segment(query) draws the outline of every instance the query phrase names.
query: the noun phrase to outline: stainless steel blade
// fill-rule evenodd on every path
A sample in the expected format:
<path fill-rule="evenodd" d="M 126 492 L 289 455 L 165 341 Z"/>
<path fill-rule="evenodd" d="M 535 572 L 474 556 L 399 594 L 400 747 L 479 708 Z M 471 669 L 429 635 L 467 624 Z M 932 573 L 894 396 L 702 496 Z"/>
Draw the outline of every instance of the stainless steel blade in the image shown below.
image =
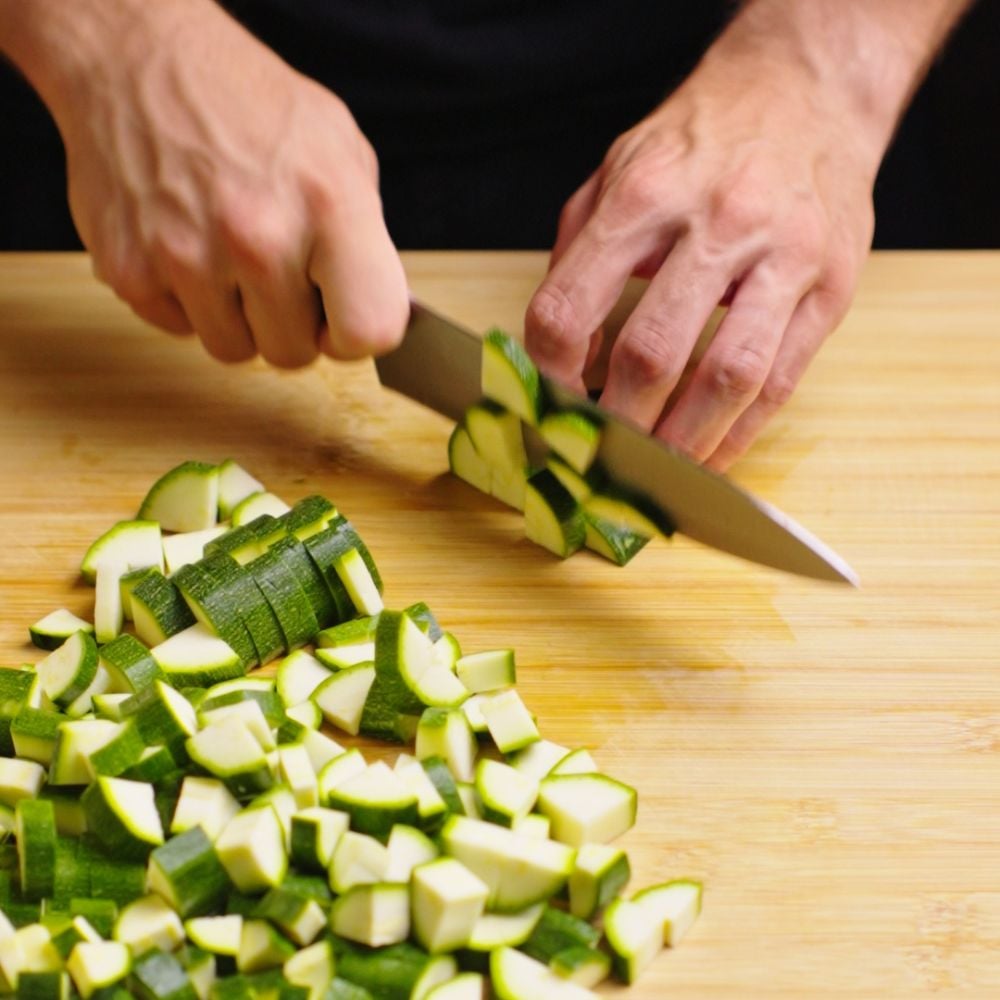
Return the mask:
<path fill-rule="evenodd" d="M 587 412 L 604 426 L 597 458 L 616 482 L 642 493 L 668 513 L 678 532 L 704 544 L 751 561 L 808 577 L 857 585 L 857 575 L 839 555 L 787 515 L 635 427 L 611 415 L 583 397 L 546 378 L 545 389 L 558 406 Z M 380 382 L 456 421 L 480 398 L 481 338 L 414 301 L 407 333 L 399 349 L 375 361 Z"/>

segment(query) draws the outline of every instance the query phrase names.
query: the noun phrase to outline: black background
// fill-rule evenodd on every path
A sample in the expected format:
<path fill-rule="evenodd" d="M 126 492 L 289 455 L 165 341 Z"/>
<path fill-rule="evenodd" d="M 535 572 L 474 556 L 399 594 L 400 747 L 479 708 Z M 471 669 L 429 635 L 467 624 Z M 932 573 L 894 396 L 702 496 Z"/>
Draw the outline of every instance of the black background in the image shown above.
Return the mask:
<path fill-rule="evenodd" d="M 522 0 L 233 0 L 226 6 L 294 65 L 325 83 L 345 99 L 380 156 L 383 201 L 391 234 L 401 248 L 544 248 L 551 245 L 560 205 L 597 165 L 612 140 L 653 106 L 686 74 L 722 24 L 728 4 Z M 1000 247 L 1000 2 L 983 0 L 967 17 L 932 70 L 901 125 L 876 184 L 877 248 Z M 79 246 L 66 205 L 64 160 L 58 133 L 37 98 L 11 69 L 0 66 L 0 249 L 71 249 Z"/>

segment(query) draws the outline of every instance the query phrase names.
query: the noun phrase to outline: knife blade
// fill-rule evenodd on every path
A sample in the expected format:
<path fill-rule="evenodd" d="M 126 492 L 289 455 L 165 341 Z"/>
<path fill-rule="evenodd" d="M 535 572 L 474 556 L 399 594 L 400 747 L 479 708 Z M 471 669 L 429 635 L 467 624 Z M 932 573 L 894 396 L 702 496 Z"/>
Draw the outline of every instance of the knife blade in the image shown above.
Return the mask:
<path fill-rule="evenodd" d="M 586 398 L 543 376 L 544 389 L 559 408 L 575 409 L 591 416 L 603 427 L 597 459 L 616 482 L 640 493 L 664 510 L 679 532 L 696 541 L 756 563 L 811 578 L 858 585 L 857 575 L 842 557 L 788 515 L 741 488 L 721 474 L 708 469 L 631 424 L 608 413 Z M 480 379 L 482 359 L 482 340 L 475 334 L 414 300 L 405 337 L 398 349 L 375 360 L 380 383 L 458 422 L 467 408 L 482 398 Z"/>

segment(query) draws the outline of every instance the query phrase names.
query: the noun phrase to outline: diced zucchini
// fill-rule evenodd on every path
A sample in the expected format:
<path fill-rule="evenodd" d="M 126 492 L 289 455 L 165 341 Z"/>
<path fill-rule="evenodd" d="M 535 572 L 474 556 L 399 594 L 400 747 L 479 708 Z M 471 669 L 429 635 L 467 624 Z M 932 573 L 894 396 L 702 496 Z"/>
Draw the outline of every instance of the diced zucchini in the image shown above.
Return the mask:
<path fill-rule="evenodd" d="M 163 951 L 155 950 L 136 958 L 129 982 L 136 1000 L 199 1000 L 198 995 L 188 974 L 176 956 Z"/>
<path fill-rule="evenodd" d="M 81 567 L 81 574 L 88 583 L 95 584 L 98 565 L 103 562 L 120 563 L 127 571 L 155 567 L 162 571 L 164 565 L 161 538 L 161 525 L 154 520 L 148 519 L 122 521 L 116 524 L 92 544 L 85 555 Z"/>
<path fill-rule="evenodd" d="M 79 630 L 66 639 L 64 643 L 39 662 L 35 668 L 45 693 L 56 705 L 64 708 L 70 705 L 88 689 L 96 675 L 98 664 L 97 646 L 93 636 L 87 631 Z"/>
<path fill-rule="evenodd" d="M 232 459 L 227 459 L 218 465 L 218 517 L 223 520 L 228 519 L 237 505 L 252 494 L 265 491 L 265 486 Z"/>
<path fill-rule="evenodd" d="M 65 721 L 60 724 L 50 767 L 49 782 L 54 785 L 84 785 L 92 781 L 95 776 L 92 759 L 97 752 L 121 733 L 124 724 L 104 720 L 85 719 Z"/>
<path fill-rule="evenodd" d="M 447 804 L 421 763 L 408 755 L 400 754 L 393 769 L 407 787 L 417 798 L 417 807 L 420 827 L 425 830 L 437 830 L 449 811 Z"/>
<path fill-rule="evenodd" d="M 437 756 L 444 760 L 454 777 L 460 781 L 473 781 L 475 761 L 478 748 L 473 732 L 464 713 L 459 709 L 427 708 L 421 716 L 416 736 L 416 757 L 421 760 Z"/>
<path fill-rule="evenodd" d="M 290 835 L 290 861 L 298 868 L 305 871 L 319 871 L 325 873 L 328 869 L 338 842 L 349 826 L 349 816 L 345 813 L 322 806 L 314 806 L 299 811 L 292 817 Z"/>
<path fill-rule="evenodd" d="M 572 870 L 574 850 L 560 844 L 522 836 L 490 823 L 453 815 L 446 823 L 441 834 L 446 853 L 460 860 L 490 887 L 489 909 L 501 912 L 513 912 L 550 898 L 564 886 Z"/>
<path fill-rule="evenodd" d="M 478 736 L 488 734 L 488 727 L 485 717 L 482 712 L 482 703 L 490 692 L 471 695 L 460 706 L 473 733 Z"/>
<path fill-rule="evenodd" d="M 191 774 L 185 777 L 170 826 L 170 832 L 174 835 L 199 827 L 204 831 L 209 840 L 215 840 L 229 821 L 240 811 L 240 805 L 226 786 L 216 778 L 204 778 Z"/>
<path fill-rule="evenodd" d="M 318 633 L 316 637 L 317 645 L 322 648 L 335 649 L 343 647 L 353 647 L 361 644 L 374 643 L 378 624 L 379 616 L 367 616 L 359 618 L 355 618 L 327 628 Z"/>
<path fill-rule="evenodd" d="M 261 515 L 266 514 L 276 518 L 290 511 L 290 506 L 274 494 L 267 491 L 258 491 L 247 496 L 231 509 L 231 521 L 235 528 L 249 523 Z"/>
<path fill-rule="evenodd" d="M 541 739 L 516 752 L 507 759 L 509 764 L 526 775 L 540 780 L 550 773 L 554 767 L 568 755 L 571 751 L 567 748 L 547 740 Z"/>
<path fill-rule="evenodd" d="M 482 914 L 489 892 L 487 885 L 460 862 L 453 858 L 440 858 L 413 869 L 411 883 L 413 930 L 417 941 L 431 954 L 455 950 L 466 945 L 472 925 Z"/>
<path fill-rule="evenodd" d="M 591 517 L 611 523 L 621 529 L 649 537 L 659 535 L 670 537 L 675 529 L 666 512 L 644 497 L 632 491 L 603 482 L 600 489 L 580 502 L 584 512 Z"/>
<path fill-rule="evenodd" d="M 29 632 L 32 643 L 38 648 L 49 651 L 57 649 L 72 635 L 78 631 L 93 632 L 94 626 L 66 609 L 58 609 L 44 616 L 29 628 Z"/>
<path fill-rule="evenodd" d="M 475 972 L 464 972 L 452 978 L 433 987 L 425 996 L 425 1000 L 481 1000 L 484 989 L 484 983 L 483 976 Z"/>
<path fill-rule="evenodd" d="M 583 546 L 586 534 L 583 513 L 578 503 L 551 471 L 543 469 L 529 477 L 526 488 L 524 509 L 526 534 L 529 539 L 561 558 L 566 558 Z"/>
<path fill-rule="evenodd" d="M 118 732 L 90 755 L 90 769 L 94 775 L 103 775 L 116 778 L 139 762 L 146 747 L 140 733 L 135 719 L 131 718 L 118 724 Z"/>
<path fill-rule="evenodd" d="M 327 721 L 350 734 L 355 735 L 359 732 L 365 704 L 376 677 L 376 667 L 370 663 L 361 663 L 327 676 L 311 695 L 312 699 L 319 707 Z"/>
<path fill-rule="evenodd" d="M 165 566 L 167 575 L 173 575 L 183 566 L 196 562 L 203 558 L 206 545 L 228 531 L 228 527 L 224 525 L 216 525 L 205 529 L 165 536 L 162 543 Z"/>
<path fill-rule="evenodd" d="M 396 824 L 390 833 L 387 844 L 389 863 L 382 880 L 388 882 L 408 883 L 415 868 L 436 859 L 440 853 L 437 846 L 426 834 L 408 825 Z"/>
<path fill-rule="evenodd" d="M 483 913 L 472 926 L 466 947 L 476 952 L 491 952 L 502 947 L 518 947 L 529 938 L 541 918 L 546 906 L 545 902 L 539 902 L 519 911 L 508 913 Z"/>
<path fill-rule="evenodd" d="M 291 650 L 310 642 L 320 628 L 313 606 L 295 574 L 279 550 L 271 549 L 247 564 L 246 568 L 260 589 L 276 618 L 284 639 L 285 649 Z"/>
<path fill-rule="evenodd" d="M 552 821 L 552 839 L 577 847 L 587 843 L 607 843 L 626 832 L 635 823 L 637 798 L 634 788 L 601 774 L 560 774 L 547 777 L 541 781 L 538 799 L 538 810 Z"/>
<path fill-rule="evenodd" d="M 267 790 L 275 782 L 265 751 L 258 740 L 239 718 L 229 718 L 210 724 L 187 740 L 186 750 L 192 760 L 210 774 L 220 779 L 237 798 L 249 796 Z"/>
<path fill-rule="evenodd" d="M 470 407 L 465 413 L 465 425 L 476 451 L 491 469 L 509 473 L 523 473 L 527 466 L 527 458 L 520 421 L 517 415 L 488 400 Z"/>
<path fill-rule="evenodd" d="M 489 465 L 478 453 L 464 424 L 458 424 L 454 429 L 449 440 L 448 449 L 449 467 L 454 475 L 486 494 L 490 494 L 491 471 Z"/>
<path fill-rule="evenodd" d="M 57 832 L 53 805 L 49 801 L 33 799 L 21 799 L 16 804 L 14 832 L 18 850 L 21 892 L 27 900 L 37 901 L 52 895 L 54 890 Z"/>
<path fill-rule="evenodd" d="M 280 884 L 287 872 L 288 860 L 285 844 L 285 834 L 277 813 L 272 807 L 244 810 L 229 822 L 215 841 L 215 850 L 234 885 L 243 893 L 259 892 Z"/>
<path fill-rule="evenodd" d="M 316 773 L 312 765 L 308 752 L 302 744 L 291 745 L 278 747 L 278 778 L 290 788 L 300 810 L 318 805 L 318 786 Z"/>
<path fill-rule="evenodd" d="M 554 955 L 549 963 L 550 968 L 560 977 L 583 987 L 590 988 L 598 985 L 608 977 L 611 967 L 610 957 L 604 952 L 594 948 L 577 946 L 568 948 Z"/>
<path fill-rule="evenodd" d="M 539 425 L 540 434 L 555 453 L 568 463 L 573 470 L 582 475 L 586 473 L 594 462 L 600 444 L 601 428 L 594 420 L 581 412 L 567 410 L 548 414 Z"/>
<path fill-rule="evenodd" d="M 492 953 L 490 960 L 490 975 L 497 1000 L 562 1000 L 596 1000 L 596 993 L 559 977 L 545 965 L 514 949 L 502 948 Z"/>
<path fill-rule="evenodd" d="M 45 768 L 35 761 L 6 758 L 0 758 L 0 803 L 12 808 L 23 798 L 37 798 L 45 778 Z"/>
<path fill-rule="evenodd" d="M 585 921 L 552 906 L 547 906 L 529 938 L 521 946 L 522 951 L 540 962 L 549 963 L 554 956 L 570 948 L 581 947 L 594 950 L 600 940 L 602 933 Z"/>
<path fill-rule="evenodd" d="M 235 958 L 238 952 L 241 937 L 243 918 L 237 914 L 226 914 L 191 918 L 184 923 L 185 931 L 189 940 L 198 947 L 214 954 Z"/>
<path fill-rule="evenodd" d="M 650 536 L 640 533 L 609 520 L 597 516 L 584 510 L 585 542 L 587 548 L 619 566 L 627 565 L 650 541 Z"/>
<path fill-rule="evenodd" d="M 153 571 L 144 576 L 133 589 L 130 602 L 136 634 L 140 640 L 148 646 L 157 646 L 170 637 L 185 630 L 194 624 L 196 619 L 175 584 L 158 571 Z"/>
<path fill-rule="evenodd" d="M 329 670 L 340 670 L 363 662 L 374 662 L 375 652 L 375 641 L 370 641 L 349 645 L 344 645 L 333 648 L 320 647 L 315 650 L 315 657 L 320 663 Z"/>
<path fill-rule="evenodd" d="M 643 908 L 653 922 L 662 927 L 664 945 L 675 948 L 691 928 L 701 911 L 702 899 L 702 886 L 699 882 L 688 880 L 675 880 L 660 885 L 649 887 L 635 894 L 632 898 L 633 903 Z"/>
<path fill-rule="evenodd" d="M 525 508 L 526 490 L 530 470 L 526 468 L 507 469 L 500 467 L 491 467 L 490 493 L 493 497 L 506 505 L 523 512 Z"/>
<path fill-rule="evenodd" d="M 516 678 L 514 651 L 510 649 L 502 649 L 481 652 L 462 656 L 456 661 L 456 672 L 459 679 L 468 691 L 475 693 L 498 690 L 515 685 Z"/>
<path fill-rule="evenodd" d="M 482 806 L 483 818 L 503 826 L 510 827 L 528 815 L 534 805 L 539 793 L 539 781 L 525 775 L 506 764 L 485 758 L 478 762 L 475 774 L 475 784 Z"/>
<path fill-rule="evenodd" d="M 125 979 L 131 968 L 131 952 L 125 944 L 115 941 L 99 941 L 93 942 L 83 941 L 75 945 L 68 959 L 67 968 L 80 995 L 86 1000 L 95 993 Z"/>
<path fill-rule="evenodd" d="M 524 705 L 517 691 L 510 689 L 485 696 L 481 704 L 481 708 L 487 724 L 490 735 L 498 749 L 505 754 L 521 749 L 540 739 L 537 727 L 534 720 Z"/>
<path fill-rule="evenodd" d="M 316 901 L 303 894 L 281 887 L 275 887 L 268 891 L 260 901 L 254 912 L 257 917 L 268 920 L 300 947 L 306 947 L 314 941 L 326 924 L 326 914 Z"/>
<path fill-rule="evenodd" d="M 578 748 L 567 754 L 553 766 L 548 776 L 576 774 L 590 774 L 595 773 L 599 770 L 596 763 L 588 750 L 584 748 Z"/>
<path fill-rule="evenodd" d="M 577 852 L 573 870 L 568 883 L 570 911 L 573 915 L 588 921 L 622 892 L 630 877 L 630 868 L 627 856 L 623 850 L 608 845 L 594 844 L 583 844 Z"/>
<path fill-rule="evenodd" d="M 164 744 L 176 758 L 184 751 L 186 741 L 197 729 L 197 719 L 195 709 L 185 697 L 164 681 L 156 680 L 152 686 L 142 689 L 121 705 L 123 718 L 135 717 L 141 735 L 148 746 Z"/>
<path fill-rule="evenodd" d="M 153 949 L 172 951 L 184 941 L 184 929 L 178 914 L 157 894 L 150 894 L 137 899 L 122 909 L 115 924 L 113 934 L 114 940 L 126 945 L 131 949 L 133 955 L 141 955 Z"/>
<path fill-rule="evenodd" d="M 200 826 L 194 826 L 154 849 L 149 858 L 147 880 L 148 888 L 160 895 L 183 918 L 206 914 L 219 908 L 229 888 L 229 881 L 209 838 Z"/>
<path fill-rule="evenodd" d="M 150 488 L 139 509 L 138 518 L 158 522 L 161 528 L 166 531 L 185 532 L 200 530 L 216 525 L 218 511 L 219 477 L 218 467 L 197 461 L 187 461 L 166 473 Z"/>
<path fill-rule="evenodd" d="M 83 794 L 83 803 L 87 818 L 88 829 L 93 832 L 111 855 L 128 860 L 144 860 L 153 848 L 163 843 L 162 825 L 155 805 L 153 787 L 147 784 L 119 778 L 99 777 Z"/>
<path fill-rule="evenodd" d="M 484 395 L 502 405 L 532 426 L 537 426 L 541 420 L 545 405 L 542 384 L 537 368 L 522 344 L 500 329 L 495 328 L 488 331 L 483 341 L 481 387 Z"/>
<path fill-rule="evenodd" d="M 13 749 L 18 758 L 34 761 L 47 766 L 52 762 L 62 723 L 66 721 L 66 716 L 57 712 L 34 708 L 24 704 L 10 722 L 10 735 L 13 745 Z"/>
<path fill-rule="evenodd" d="M 350 815 L 352 828 L 359 832 L 379 836 L 387 836 L 394 825 L 398 823 L 413 825 L 417 818 L 417 797 L 398 776 L 383 762 L 379 761 L 367 767 L 365 771 L 334 787 L 329 794 L 328 803 L 332 807 Z"/>
<path fill-rule="evenodd" d="M 330 925 L 333 932 L 343 938 L 373 947 L 381 947 L 402 942 L 410 935 L 410 894 L 406 884 L 384 883 L 374 883 L 354 886 L 336 900 L 330 911 Z"/>
<path fill-rule="evenodd" d="M 342 834 L 335 848 L 329 870 L 330 885 L 335 893 L 344 894 L 354 886 L 383 882 L 389 870 L 391 858 L 388 848 L 373 837 L 348 830 Z"/>
<path fill-rule="evenodd" d="M 99 653 L 99 662 L 109 673 L 113 687 L 118 692 L 136 692 L 151 685 L 155 679 L 163 678 L 163 673 L 149 649 L 133 636 L 125 634 L 102 646 Z"/>
<path fill-rule="evenodd" d="M 225 679 L 242 676 L 245 670 L 244 661 L 234 648 L 213 632 L 204 623 L 198 622 L 151 648 L 150 652 L 159 667 L 172 684 L 178 685 L 208 686 Z"/>

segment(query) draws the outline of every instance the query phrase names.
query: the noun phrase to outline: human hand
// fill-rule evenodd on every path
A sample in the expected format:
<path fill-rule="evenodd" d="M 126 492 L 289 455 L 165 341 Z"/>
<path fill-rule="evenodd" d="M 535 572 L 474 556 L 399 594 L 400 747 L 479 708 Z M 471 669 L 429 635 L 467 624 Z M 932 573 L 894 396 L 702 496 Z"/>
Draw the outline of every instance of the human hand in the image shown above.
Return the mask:
<path fill-rule="evenodd" d="M 292 368 L 311 362 L 320 350 L 340 359 L 387 351 L 401 339 L 408 312 L 407 280 L 382 218 L 375 155 L 341 100 L 294 71 L 210 1 L 194 0 L 148 3 L 144 0 L 96 0 L 105 6 L 105 48 L 72 74 L 73 94 L 49 102 L 67 147 L 70 205 L 81 238 L 93 257 L 95 272 L 145 320 L 174 332 L 196 331 L 209 353 L 224 361 L 241 361 L 258 353 L 275 365 Z"/>
<path fill-rule="evenodd" d="M 527 347 L 545 373 L 578 388 L 598 346 L 601 325 L 632 273 L 652 279 L 613 347 L 601 403 L 697 459 L 723 469 L 744 452 L 777 409 L 787 401 L 814 354 L 848 308 L 873 233 L 872 185 L 891 127 L 868 123 L 836 88 L 820 87 L 800 62 L 769 51 L 761 43 L 723 37 L 688 80 L 663 105 L 615 142 L 600 168 L 570 199 L 562 213 L 548 275 L 530 302 L 525 321 Z M 730 308 L 689 380 L 680 381 L 703 327 L 721 300 Z"/>

